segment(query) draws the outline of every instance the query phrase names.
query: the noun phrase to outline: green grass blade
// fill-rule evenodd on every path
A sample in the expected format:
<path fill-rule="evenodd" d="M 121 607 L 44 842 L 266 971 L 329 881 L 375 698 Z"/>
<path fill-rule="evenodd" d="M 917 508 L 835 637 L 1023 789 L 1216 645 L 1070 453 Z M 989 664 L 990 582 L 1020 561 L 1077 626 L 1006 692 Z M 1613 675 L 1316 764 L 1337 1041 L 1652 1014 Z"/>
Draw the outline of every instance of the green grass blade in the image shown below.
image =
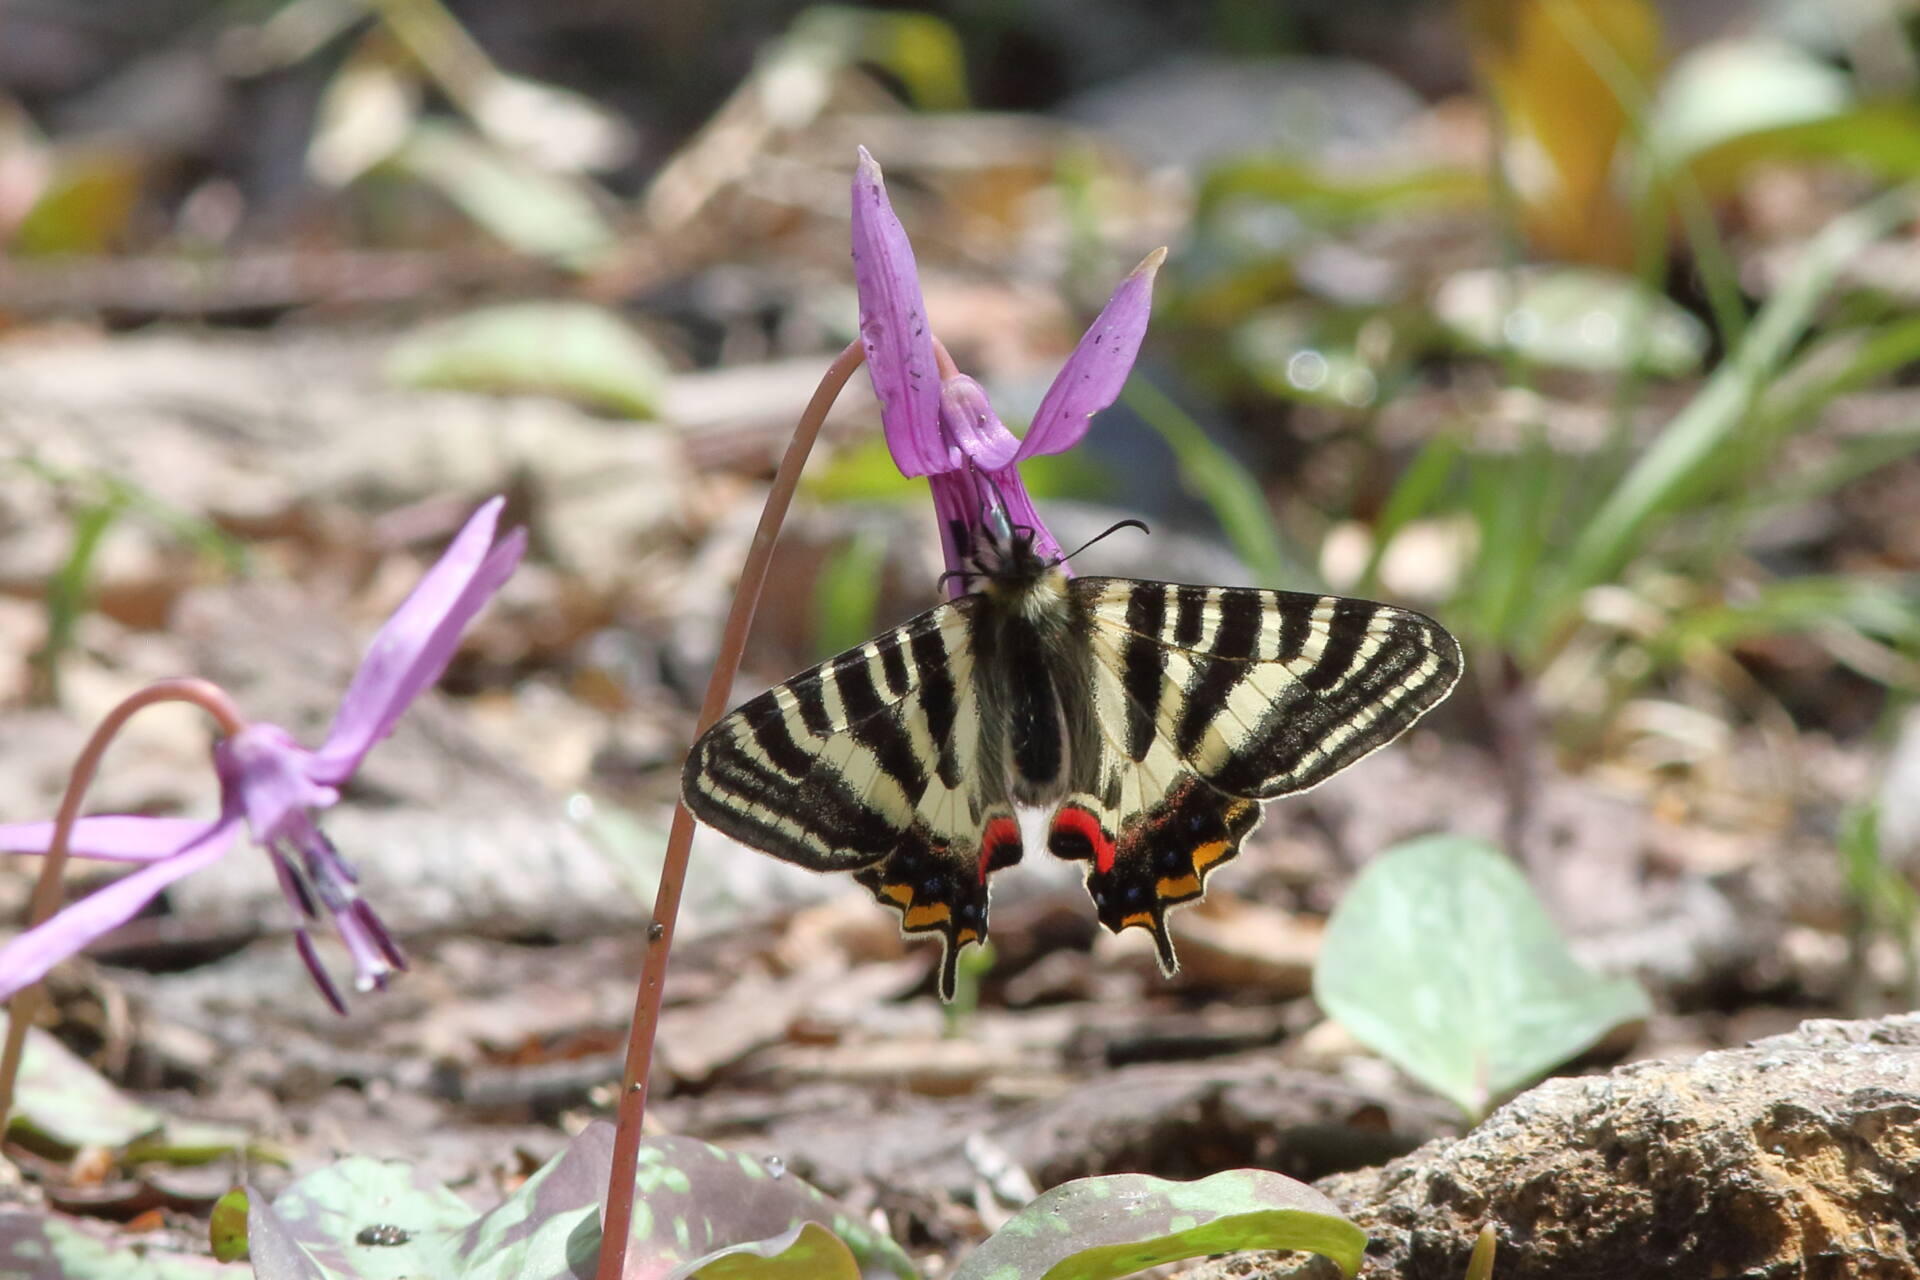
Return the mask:
<path fill-rule="evenodd" d="M 874 631 L 883 583 L 887 548 L 885 540 L 870 530 L 862 530 L 831 553 L 819 573 L 814 594 L 816 651 L 823 659 L 856 647 Z"/>
<path fill-rule="evenodd" d="M 1459 438 L 1449 433 L 1441 433 L 1429 438 L 1406 468 L 1382 507 L 1375 525 L 1371 552 L 1361 579 L 1360 592 L 1365 595 L 1377 592 L 1380 563 L 1392 541 L 1404 527 L 1434 510 L 1463 453 Z"/>
<path fill-rule="evenodd" d="M 1920 451 L 1920 426 L 1863 437 L 1848 442 L 1827 462 L 1804 473 L 1797 473 L 1766 495 L 1767 505 L 1778 507 L 1816 500 L 1853 481 Z"/>
<path fill-rule="evenodd" d="M 1659 517 L 1688 501 L 1716 471 L 1719 452 L 1740 431 L 1753 404 L 1779 370 L 1794 345 L 1803 337 L 1842 267 L 1868 245 L 1913 215 L 1915 190 L 1904 187 L 1835 220 L 1808 243 L 1795 274 L 1757 315 L 1745 342 L 1714 374 L 1613 490 L 1578 537 L 1546 618 L 1558 617 L 1573 596 L 1595 584 L 1612 579 L 1641 549 Z"/>
<path fill-rule="evenodd" d="M 1287 553 L 1260 485 L 1247 469 L 1208 437 L 1200 425 L 1166 394 L 1138 376 L 1130 381 L 1121 399 L 1161 436 L 1173 451 L 1183 484 L 1208 504 L 1232 547 L 1262 583 L 1308 589 L 1319 580 Z"/>

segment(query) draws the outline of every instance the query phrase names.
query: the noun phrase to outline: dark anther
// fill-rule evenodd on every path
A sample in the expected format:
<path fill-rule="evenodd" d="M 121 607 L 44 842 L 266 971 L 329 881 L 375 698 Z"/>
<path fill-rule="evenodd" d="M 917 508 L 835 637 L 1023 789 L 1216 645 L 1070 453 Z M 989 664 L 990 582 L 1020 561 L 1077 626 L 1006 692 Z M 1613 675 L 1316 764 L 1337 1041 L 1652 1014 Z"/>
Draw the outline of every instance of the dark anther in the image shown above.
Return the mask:
<path fill-rule="evenodd" d="M 393 969 L 404 971 L 409 967 L 406 955 L 364 899 L 355 898 L 350 905 L 350 913 L 364 928 Z"/>

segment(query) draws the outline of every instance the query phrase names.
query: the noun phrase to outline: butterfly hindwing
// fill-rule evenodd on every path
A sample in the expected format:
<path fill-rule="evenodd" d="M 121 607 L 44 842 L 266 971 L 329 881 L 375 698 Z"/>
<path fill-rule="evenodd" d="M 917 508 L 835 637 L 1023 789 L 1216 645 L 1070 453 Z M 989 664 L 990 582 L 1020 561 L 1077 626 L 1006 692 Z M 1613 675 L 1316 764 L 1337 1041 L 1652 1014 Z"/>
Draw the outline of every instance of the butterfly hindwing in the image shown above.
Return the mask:
<path fill-rule="evenodd" d="M 899 912 L 905 932 L 938 934 L 946 949 L 941 971 L 942 993 L 951 996 L 959 947 L 986 938 L 988 871 L 1020 860 L 1020 840 L 1001 770 L 986 758 L 996 736 L 975 675 L 977 599 L 968 597 L 939 607 L 755 697 L 722 719 L 694 745 L 683 778 L 683 795 L 695 816 L 741 842 L 815 871 L 850 871 L 881 902 Z"/>
<path fill-rule="evenodd" d="M 1201 896 L 1209 871 L 1232 858 L 1261 818 L 1259 801 L 1307 789 L 1390 741 L 1447 693 L 1461 670 L 1458 646 L 1442 628 L 1420 614 L 1370 602 L 1312 594 L 1080 578 L 1067 588 L 1085 623 L 1093 687 L 1091 739 L 1099 748 L 1075 761 L 1071 791 L 1050 823 L 1049 850 L 1090 862 L 1087 884 L 1103 923 L 1113 930 L 1141 926 L 1153 933 L 1163 968 L 1171 973 L 1175 959 L 1165 924 L 1166 909 Z"/>
<path fill-rule="evenodd" d="M 1171 975 L 1178 967 L 1165 919 L 1168 909 L 1201 897 L 1210 871 L 1238 854 L 1241 841 L 1259 824 L 1262 814 L 1259 801 L 1226 795 L 1187 772 L 1181 772 L 1171 790 L 1148 805 L 1125 811 L 1112 810 L 1101 816 L 1097 798 L 1085 792 L 1072 795 L 1056 810 L 1050 825 L 1048 848 L 1058 856 L 1089 862 L 1085 880 L 1101 923 L 1116 933 L 1135 926 L 1147 929 L 1153 938 L 1162 971 Z"/>

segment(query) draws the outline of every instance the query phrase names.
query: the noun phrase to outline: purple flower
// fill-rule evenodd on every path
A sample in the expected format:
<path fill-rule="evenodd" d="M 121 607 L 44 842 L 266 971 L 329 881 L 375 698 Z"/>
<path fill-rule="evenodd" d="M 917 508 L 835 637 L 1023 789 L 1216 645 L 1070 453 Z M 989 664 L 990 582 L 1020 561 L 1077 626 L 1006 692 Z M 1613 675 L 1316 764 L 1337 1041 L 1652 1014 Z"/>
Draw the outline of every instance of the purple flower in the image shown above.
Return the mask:
<path fill-rule="evenodd" d="M 495 497 L 476 512 L 404 603 L 377 633 L 341 702 L 326 739 L 317 751 L 306 750 L 274 724 L 255 723 L 215 743 L 212 757 L 221 788 L 221 813 L 215 821 L 129 816 L 90 816 L 75 823 L 70 842 L 72 856 L 144 864 L 0 948 L 0 998 L 38 981 L 53 966 L 130 919 L 166 886 L 217 861 L 234 844 L 242 819 L 271 860 L 296 919 L 296 945 L 327 1001 L 344 1014 L 345 1002 L 319 960 L 307 928 L 325 911 L 353 959 L 356 990 L 382 988 L 391 972 L 406 968 L 405 957 L 356 888 L 357 876 L 314 822 L 315 813 L 333 805 L 369 750 L 388 734 L 410 703 L 438 680 L 456 650 L 460 633 L 516 568 L 525 549 L 525 531 L 517 528 L 495 543 L 494 535 L 503 500 Z M 53 822 L 0 825 L 0 852 L 44 854 L 52 842 Z"/>
<path fill-rule="evenodd" d="M 1002 511 L 1008 527 L 1032 529 L 1033 551 L 1070 572 L 1059 545 L 1040 520 L 1019 476 L 1016 464 L 1033 455 L 1066 452 L 1083 438 L 1092 415 L 1116 400 L 1132 367 L 1147 326 L 1153 279 L 1166 250 L 1152 252 L 1120 285 L 1068 359 L 1044 397 L 1024 439 L 1017 438 L 1002 424 L 977 381 L 960 373 L 941 379 L 910 243 L 888 199 L 879 166 L 862 147 L 853 186 L 852 235 L 862 339 L 889 449 L 903 475 L 929 477 L 948 570 L 963 573 L 988 511 Z M 967 590 L 962 577 L 949 578 L 950 595 Z"/>

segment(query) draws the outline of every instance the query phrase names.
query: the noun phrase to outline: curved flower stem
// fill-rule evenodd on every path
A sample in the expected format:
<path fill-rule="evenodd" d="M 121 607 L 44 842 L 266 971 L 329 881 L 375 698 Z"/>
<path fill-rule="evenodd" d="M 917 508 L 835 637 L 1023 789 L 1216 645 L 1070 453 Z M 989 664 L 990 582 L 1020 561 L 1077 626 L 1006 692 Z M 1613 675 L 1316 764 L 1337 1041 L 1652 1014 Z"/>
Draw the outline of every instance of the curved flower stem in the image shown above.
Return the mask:
<path fill-rule="evenodd" d="M 200 706 L 214 718 L 224 735 L 232 736 L 247 724 L 225 690 L 202 678 L 165 678 L 142 688 L 114 707 L 94 730 L 73 767 L 30 904 L 27 927 L 36 927 L 49 919 L 60 906 L 62 877 L 72 832 L 84 796 L 112 739 L 135 713 L 158 702 L 185 701 Z M 8 1023 L 4 1051 L 0 1053 L 0 1134 L 5 1132 L 28 1028 L 39 1013 L 42 985 L 36 982 L 15 994 L 7 1005 Z"/>
<path fill-rule="evenodd" d="M 627 1051 L 596 1280 L 622 1280 L 631 1229 L 638 1150 L 668 958 L 687 868 L 694 821 L 683 802 L 675 810 L 653 911 Z M 850 344 L 827 370 L 802 416 L 776 474 L 743 568 L 697 723 L 696 736 L 717 721 L 726 708 L 751 624 L 770 566 L 772 552 L 804 464 L 827 413 L 845 383 L 865 358 L 860 341 Z"/>

